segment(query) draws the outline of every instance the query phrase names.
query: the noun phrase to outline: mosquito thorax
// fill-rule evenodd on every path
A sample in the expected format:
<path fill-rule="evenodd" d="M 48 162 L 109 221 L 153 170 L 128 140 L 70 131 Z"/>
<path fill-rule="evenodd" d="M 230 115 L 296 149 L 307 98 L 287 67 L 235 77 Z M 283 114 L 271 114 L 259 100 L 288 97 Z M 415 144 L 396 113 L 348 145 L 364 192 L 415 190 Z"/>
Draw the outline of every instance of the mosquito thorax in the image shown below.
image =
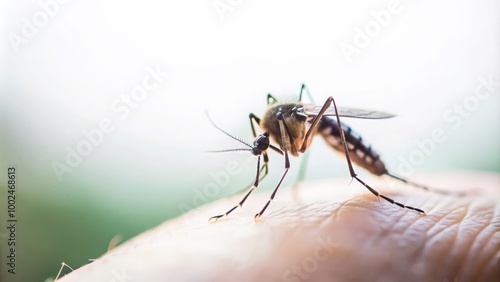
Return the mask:
<path fill-rule="evenodd" d="M 279 128 L 277 120 L 281 118 L 285 119 L 289 123 L 297 123 L 302 124 L 306 122 L 308 117 L 305 111 L 304 107 L 302 103 L 281 103 L 277 102 L 271 105 L 270 105 L 261 123 L 261 126 L 269 131 L 271 136 L 275 134 L 279 133 Z"/>
<path fill-rule="evenodd" d="M 298 150 L 299 150 L 306 131 L 306 124 L 308 117 L 305 111 L 303 103 L 298 102 L 275 102 L 269 106 L 260 124 L 261 128 L 269 133 L 271 139 L 278 144 L 283 151 L 286 147 L 293 156 L 298 156 Z M 287 128 L 286 140 L 287 144 L 283 144 L 279 120 L 282 120 Z"/>
<path fill-rule="evenodd" d="M 302 103 L 298 102 L 286 103 L 281 103 L 277 102 L 269 106 L 268 110 L 267 114 L 268 114 L 267 118 L 271 118 L 271 115 L 274 116 L 279 112 L 280 112 L 286 117 L 291 117 L 304 122 L 306 121 L 308 117 L 305 111 L 304 106 Z M 266 118 L 265 116 L 264 119 Z"/>
<path fill-rule="evenodd" d="M 292 117 L 302 122 L 304 122 L 306 121 L 308 117 L 305 111 L 303 106 L 300 104 L 296 104 L 292 109 Z"/>

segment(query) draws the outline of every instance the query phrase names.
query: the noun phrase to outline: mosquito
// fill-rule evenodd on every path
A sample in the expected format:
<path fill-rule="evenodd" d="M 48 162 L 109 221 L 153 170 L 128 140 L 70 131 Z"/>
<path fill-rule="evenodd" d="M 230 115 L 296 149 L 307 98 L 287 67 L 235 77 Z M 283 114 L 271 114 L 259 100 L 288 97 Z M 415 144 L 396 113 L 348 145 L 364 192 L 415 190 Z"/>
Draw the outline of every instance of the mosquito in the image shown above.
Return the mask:
<path fill-rule="evenodd" d="M 240 202 L 225 213 L 211 217 L 209 222 L 215 222 L 220 218 L 228 215 L 243 204 L 268 173 L 268 164 L 269 160 L 268 151 L 270 149 L 284 156 L 284 172 L 269 199 L 260 212 L 255 215 L 255 219 L 259 219 L 264 213 L 275 196 L 290 168 L 289 156 L 298 157 L 300 153 L 304 153 L 311 145 L 313 138 L 316 134 L 320 134 L 331 147 L 345 155 L 350 176 L 364 186 L 374 195 L 402 208 L 412 210 L 421 214 L 426 214 L 422 209 L 402 204 L 380 193 L 358 177 L 353 167 L 353 163 L 367 170 L 371 173 L 378 176 L 386 175 L 397 180 L 425 190 L 431 190 L 427 187 L 397 176 L 389 172 L 379 155 L 364 139 L 347 125 L 340 121 L 340 117 L 346 117 L 368 119 L 381 119 L 390 118 L 395 115 L 382 112 L 351 108 L 337 107 L 334 99 L 330 95 L 322 106 L 302 103 L 302 97 L 304 92 L 311 96 L 305 84 L 302 84 L 298 102 L 279 102 L 272 94 L 267 95 L 267 110 L 262 119 L 250 112 L 249 116 L 252 132 L 255 139 L 252 145 L 218 127 L 207 115 L 211 123 L 219 130 L 231 138 L 236 140 L 247 147 L 242 148 L 214 151 L 219 152 L 248 151 L 257 157 L 257 168 L 255 180 Z M 255 123 L 262 129 L 263 133 L 257 135 L 255 128 Z M 445 191 L 433 190 L 439 193 L 446 193 Z M 278 145 L 272 145 L 271 140 Z M 263 160 L 261 167 L 261 156 Z"/>

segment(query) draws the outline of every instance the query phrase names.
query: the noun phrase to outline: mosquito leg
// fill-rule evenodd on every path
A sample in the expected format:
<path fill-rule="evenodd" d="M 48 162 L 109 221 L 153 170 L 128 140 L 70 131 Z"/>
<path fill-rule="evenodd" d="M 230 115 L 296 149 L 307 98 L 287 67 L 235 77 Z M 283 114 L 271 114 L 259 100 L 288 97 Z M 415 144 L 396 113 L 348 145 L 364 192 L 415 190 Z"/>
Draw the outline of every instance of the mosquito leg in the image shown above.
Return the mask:
<path fill-rule="evenodd" d="M 264 158 L 264 163 L 261 169 L 260 166 L 260 156 L 258 156 L 257 169 L 256 178 L 254 183 L 249 190 L 238 204 L 223 214 L 214 216 L 209 219 L 210 224 L 211 223 L 215 223 L 219 218 L 226 216 L 232 212 L 237 208 L 242 206 L 246 200 L 253 191 L 258 188 L 259 182 L 261 180 L 267 175 L 268 170 L 267 165 L 268 167 L 268 158 L 266 154 Z M 260 178 L 260 173 L 263 169 L 265 171 L 265 175 L 261 177 Z"/>
<path fill-rule="evenodd" d="M 277 100 L 274 96 L 269 93 L 268 92 L 267 99 L 267 104 L 269 105 L 273 104 L 277 102 Z"/>
<path fill-rule="evenodd" d="M 298 176 L 293 185 L 292 188 L 293 198 L 297 199 L 298 184 L 302 182 L 305 178 L 308 160 L 309 158 L 309 151 L 305 151 L 307 149 L 304 149 L 304 154 L 303 158 L 302 158 Z M 302 100 L 303 92 L 305 91 L 311 102 L 314 103 L 314 101 L 310 92 L 305 84 L 303 83 L 300 90 L 299 97 L 299 102 L 303 101 Z M 309 138 L 308 136 L 307 139 L 302 145 L 307 144 L 307 141 Z M 309 131 L 313 132 L 310 127 L 308 131 L 309 133 Z M 311 132 L 309 135 L 310 136 Z"/>
<path fill-rule="evenodd" d="M 282 144 L 284 144 L 285 149 L 284 147 L 285 166 L 285 170 L 279 182 L 270 197 L 270 198 L 266 204 L 260 212 L 255 215 L 255 219 L 259 219 L 263 214 L 269 205 L 270 203 L 274 198 L 288 171 L 290 167 L 290 163 L 289 159 L 288 150 L 287 146 L 285 133 L 286 131 L 286 125 L 283 119 L 283 115 L 280 111 L 277 115 L 278 121 L 279 123 L 281 136 L 282 140 Z"/>
<path fill-rule="evenodd" d="M 263 153 L 264 161 L 263 159 L 264 164 L 262 166 L 260 170 L 260 177 L 259 182 L 260 184 L 263 180 L 268 174 L 268 163 L 269 159 L 267 153 Z M 240 190 L 236 192 L 231 194 L 230 196 L 232 196 L 243 193 L 243 192 L 248 190 L 255 185 L 253 181 L 251 184 Z"/>
<path fill-rule="evenodd" d="M 397 180 L 415 187 L 418 188 L 428 191 L 445 195 L 450 195 L 463 196 L 467 195 L 466 193 L 462 192 L 454 192 L 436 188 L 430 188 L 426 186 L 397 176 L 389 173 L 385 173 L 392 178 Z"/>
<path fill-rule="evenodd" d="M 249 116 L 250 121 L 251 125 L 252 132 L 254 136 L 255 139 L 257 136 L 256 131 L 254 126 L 254 122 L 256 122 L 259 126 L 261 119 L 252 113 L 250 113 Z"/>
<path fill-rule="evenodd" d="M 306 134 L 302 145 L 300 151 L 305 154 L 304 158 L 302 161 L 298 177 L 292 188 L 295 199 L 296 198 L 297 184 L 303 180 L 305 176 L 306 166 L 309 154 L 306 151 L 310 145 L 310 141 L 311 136 L 318 124 L 322 117 L 324 113 L 330 106 L 332 102 L 333 98 L 329 97 L 325 102 L 322 108 L 316 117 L 312 120 L 311 125 L 308 130 Z M 310 94 L 305 84 L 302 84 L 300 95 L 300 100 L 302 97 L 302 93 L 305 89 L 309 96 Z"/>
<path fill-rule="evenodd" d="M 294 200 L 298 201 L 298 193 L 299 185 L 305 178 L 306 173 L 307 169 L 307 165 L 309 158 L 310 151 L 308 149 L 303 155 L 300 166 L 298 175 L 293 185 L 292 186 L 292 195 L 294 199 Z"/>
<path fill-rule="evenodd" d="M 249 115 L 252 131 L 254 137 L 257 137 L 256 131 L 254 126 L 254 122 L 258 122 L 257 123 L 259 126 L 260 122 L 261 119 L 252 113 L 249 114 Z M 271 144 L 268 146 L 273 150 L 282 155 L 283 155 L 283 152 L 278 148 Z"/>
<path fill-rule="evenodd" d="M 325 102 L 323 106 L 317 116 L 315 116 L 311 123 L 311 125 L 308 130 L 305 136 L 303 143 L 301 147 L 300 152 L 304 153 L 307 149 L 309 147 L 310 143 L 309 139 L 312 138 L 311 136 L 318 124 L 326 110 L 329 108 L 334 98 L 330 97 L 325 101 Z"/>
<path fill-rule="evenodd" d="M 357 175 L 354 170 L 349 156 L 347 144 L 343 130 L 339 130 L 340 132 L 341 138 L 343 145 L 351 177 L 356 179 L 360 183 L 364 186 L 373 194 L 378 197 L 380 197 L 387 201 L 400 207 L 416 211 L 420 213 L 425 214 L 423 210 L 413 207 L 405 205 L 395 201 L 392 199 L 380 193 L 361 180 Z M 333 103 L 335 109 L 337 122 L 339 128 L 343 128 L 342 127 L 335 102 L 332 97 L 330 97 Z"/>
<path fill-rule="evenodd" d="M 311 94 L 310 93 L 310 92 L 305 84 L 303 83 L 301 86 L 301 88 L 299 96 L 299 102 L 303 101 L 302 100 L 302 96 L 304 91 L 305 91 L 311 102 L 314 104 L 314 100 Z"/>
<path fill-rule="evenodd" d="M 277 192 L 289 169 L 289 165 L 288 167 L 285 167 L 285 170 L 277 186 L 272 193 L 270 198 L 266 204 L 263 208 L 259 213 L 255 215 L 255 219 L 259 219 L 263 214 L 271 202 L 274 198 Z"/>

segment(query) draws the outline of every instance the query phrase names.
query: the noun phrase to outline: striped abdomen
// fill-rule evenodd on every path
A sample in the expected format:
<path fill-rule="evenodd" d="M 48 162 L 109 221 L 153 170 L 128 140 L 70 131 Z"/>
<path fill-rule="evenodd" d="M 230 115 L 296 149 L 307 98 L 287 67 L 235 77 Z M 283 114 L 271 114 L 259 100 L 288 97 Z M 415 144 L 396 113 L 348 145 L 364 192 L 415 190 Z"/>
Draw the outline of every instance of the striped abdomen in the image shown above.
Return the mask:
<path fill-rule="evenodd" d="M 363 142 L 362 137 L 348 126 L 342 122 L 342 126 L 347 143 L 350 158 L 352 162 L 361 167 L 378 176 L 389 173 L 388 172 L 383 162 L 380 160 L 380 156 L 370 146 Z M 344 154 L 344 149 L 342 145 L 340 134 L 337 121 L 327 117 L 323 117 L 319 124 L 318 133 L 322 135 L 326 142 L 336 150 Z"/>

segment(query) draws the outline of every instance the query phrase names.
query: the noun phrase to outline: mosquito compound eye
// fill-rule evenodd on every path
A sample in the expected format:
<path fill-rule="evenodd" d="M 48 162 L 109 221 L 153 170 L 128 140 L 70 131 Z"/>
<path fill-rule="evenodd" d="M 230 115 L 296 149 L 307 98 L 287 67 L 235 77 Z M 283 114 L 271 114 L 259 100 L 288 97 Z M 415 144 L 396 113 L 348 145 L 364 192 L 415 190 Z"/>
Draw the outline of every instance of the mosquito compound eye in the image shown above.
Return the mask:
<path fill-rule="evenodd" d="M 253 155 L 257 156 L 261 154 L 262 152 L 259 148 L 255 147 L 253 147 L 251 152 L 252 152 Z"/>
<path fill-rule="evenodd" d="M 259 149 L 260 151 L 264 151 L 264 150 L 268 149 L 270 142 L 268 137 L 264 135 L 260 135 L 254 142 L 253 144 L 254 146 L 252 147 Z"/>
<path fill-rule="evenodd" d="M 257 146 L 260 150 L 264 150 L 268 149 L 268 148 L 270 144 L 269 138 L 265 137 L 263 137 L 259 140 L 259 144 L 258 142 Z"/>

